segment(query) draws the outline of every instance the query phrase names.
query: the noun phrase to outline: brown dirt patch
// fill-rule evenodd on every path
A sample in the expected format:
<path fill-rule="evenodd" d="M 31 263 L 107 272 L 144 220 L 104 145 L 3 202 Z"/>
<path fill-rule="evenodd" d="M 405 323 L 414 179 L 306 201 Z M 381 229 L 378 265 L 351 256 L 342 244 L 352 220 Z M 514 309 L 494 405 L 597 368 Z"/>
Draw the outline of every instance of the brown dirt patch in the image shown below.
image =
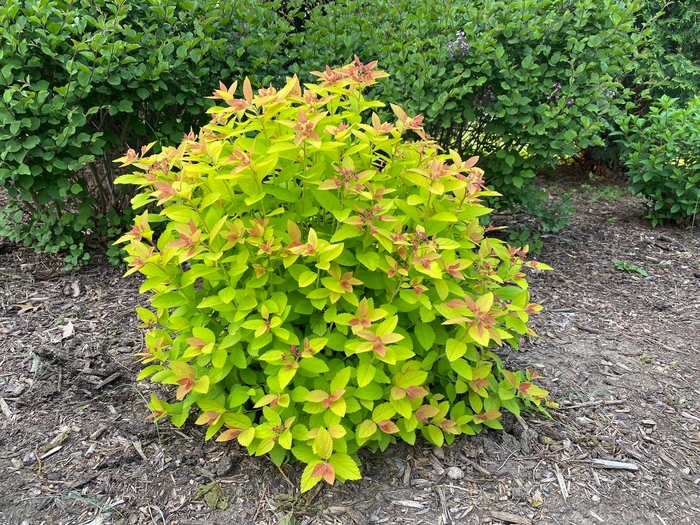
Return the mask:
<path fill-rule="evenodd" d="M 550 421 L 529 414 L 521 422 L 508 417 L 505 432 L 460 439 L 442 450 L 396 445 L 383 454 L 363 454 L 363 481 L 323 488 L 304 498 L 295 495 L 300 471 L 296 464 L 278 469 L 267 459 L 253 458 L 229 444 L 204 443 L 201 429 L 189 425 L 182 429 L 147 421 L 146 400 L 157 387 L 132 381 L 138 371 L 133 354 L 139 351 L 141 338 L 133 312 L 138 301 L 136 280 L 121 280 L 120 270 L 96 263 L 74 274 L 58 272 L 59 262 L 9 244 L 0 247 L 0 523 L 101 525 L 134 524 L 274 524 L 292 512 L 299 524 L 494 523 L 530 524 L 700 524 L 700 329 L 700 243 L 687 231 L 674 228 L 651 229 L 642 219 L 641 202 L 624 194 L 613 199 L 596 186 L 576 192 L 576 212 L 568 229 L 546 238 L 541 260 L 554 266 L 556 271 L 532 276 L 533 295 L 547 307 L 533 324 L 541 337 L 525 344 L 523 352 L 503 352 L 510 367 L 534 366 L 548 377 L 543 382 L 563 405 Z M 596 459 L 633 464 L 638 470 L 618 470 L 595 466 Z M 648 277 L 615 268 L 615 259 L 646 270 Z M 564 181 L 551 188 L 555 193 L 576 187 Z M 194 498 L 203 486 L 211 489 L 206 497 Z"/>

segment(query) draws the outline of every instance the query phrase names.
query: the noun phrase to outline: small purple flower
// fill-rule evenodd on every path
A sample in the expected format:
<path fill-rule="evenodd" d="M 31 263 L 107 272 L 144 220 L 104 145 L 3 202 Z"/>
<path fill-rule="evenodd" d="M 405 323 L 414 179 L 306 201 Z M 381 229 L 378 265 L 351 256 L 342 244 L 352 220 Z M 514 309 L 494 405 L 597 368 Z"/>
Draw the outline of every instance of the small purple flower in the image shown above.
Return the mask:
<path fill-rule="evenodd" d="M 555 86 L 555 90 L 558 91 L 562 89 L 562 85 L 561 83 L 557 83 Z"/>
<path fill-rule="evenodd" d="M 603 93 L 603 96 L 607 98 L 614 98 L 616 97 L 616 93 L 615 91 L 611 89 L 604 88 L 602 89 Z"/>
<path fill-rule="evenodd" d="M 447 47 L 451 57 L 462 56 L 467 53 L 470 49 L 470 44 L 466 40 L 466 34 L 461 30 L 456 33 L 456 37 L 454 41 L 448 43 Z"/>
<path fill-rule="evenodd" d="M 566 106 L 569 107 L 573 106 L 574 104 L 574 100 L 573 98 L 569 98 L 567 101 Z"/>

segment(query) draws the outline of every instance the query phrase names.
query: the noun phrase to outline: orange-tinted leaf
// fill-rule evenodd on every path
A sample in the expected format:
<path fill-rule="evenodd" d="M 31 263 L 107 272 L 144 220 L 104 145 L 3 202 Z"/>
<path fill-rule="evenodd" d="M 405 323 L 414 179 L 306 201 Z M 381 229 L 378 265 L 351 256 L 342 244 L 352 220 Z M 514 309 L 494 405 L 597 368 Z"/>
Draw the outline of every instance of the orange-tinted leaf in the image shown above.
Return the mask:
<path fill-rule="evenodd" d="M 429 419 L 433 417 L 439 413 L 439 408 L 432 405 L 421 405 L 416 412 L 416 416 L 418 420 L 425 423 Z"/>
<path fill-rule="evenodd" d="M 322 477 L 328 484 L 332 485 L 335 480 L 335 471 L 333 466 L 329 463 L 319 463 L 314 467 L 312 475 L 314 477 Z"/>
<path fill-rule="evenodd" d="M 390 420 L 385 420 L 377 423 L 378 428 L 383 432 L 387 434 L 391 434 L 398 433 L 400 430 L 394 422 Z"/>

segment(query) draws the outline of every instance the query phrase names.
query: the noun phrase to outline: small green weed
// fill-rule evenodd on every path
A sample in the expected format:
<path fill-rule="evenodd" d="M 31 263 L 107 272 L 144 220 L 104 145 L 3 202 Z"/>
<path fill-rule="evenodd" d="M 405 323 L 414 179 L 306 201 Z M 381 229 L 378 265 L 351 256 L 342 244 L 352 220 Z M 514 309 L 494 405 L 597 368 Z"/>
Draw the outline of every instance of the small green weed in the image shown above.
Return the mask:
<path fill-rule="evenodd" d="M 616 200 L 624 194 L 624 190 L 617 186 L 612 186 L 596 187 L 587 183 L 585 183 L 580 185 L 580 190 L 593 193 L 592 197 L 590 199 L 591 202 L 606 201 L 612 201 Z M 572 196 L 575 195 L 574 199 L 579 201 L 585 198 L 582 194 L 576 194 L 576 190 L 572 190 Z"/>
<path fill-rule="evenodd" d="M 612 201 L 616 200 L 623 195 L 624 192 L 623 189 L 617 186 L 606 186 L 601 188 L 594 194 L 592 198 L 592 202 L 605 201 Z"/>
<path fill-rule="evenodd" d="M 634 272 L 639 274 L 645 277 L 649 277 L 649 274 L 643 269 L 636 265 L 623 261 L 616 260 L 612 262 L 615 268 L 621 271 Z"/>

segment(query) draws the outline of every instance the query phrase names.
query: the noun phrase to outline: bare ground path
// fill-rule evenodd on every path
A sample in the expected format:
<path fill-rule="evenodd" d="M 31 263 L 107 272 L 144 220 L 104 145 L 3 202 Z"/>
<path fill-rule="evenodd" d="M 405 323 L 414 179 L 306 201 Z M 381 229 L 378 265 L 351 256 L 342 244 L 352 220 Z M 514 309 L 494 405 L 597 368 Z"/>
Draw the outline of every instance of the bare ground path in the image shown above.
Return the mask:
<path fill-rule="evenodd" d="M 547 239 L 540 259 L 555 267 L 555 271 L 531 277 L 533 295 L 547 307 L 533 324 L 540 337 L 523 345 L 523 352 L 503 354 L 511 367 L 534 367 L 548 377 L 543 382 L 563 405 L 550 421 L 531 415 L 506 421 L 506 431 L 461 439 L 445 448 L 393 446 L 384 454 L 364 454 L 363 481 L 324 489 L 301 498 L 294 493 L 300 471 L 296 465 L 277 468 L 268 460 L 248 457 L 233 446 L 204 442 L 199 427 L 175 429 L 165 421 L 158 426 L 146 420 L 151 384 L 132 382 L 138 370 L 133 357 L 142 343 L 133 313 L 138 283 L 121 279 L 119 270 L 98 263 L 71 275 L 54 272 L 56 261 L 0 242 L 0 524 L 55 525 L 180 524 L 273 524 L 290 514 L 301 524 L 577 524 L 700 524 L 700 242 L 688 231 L 673 227 L 652 229 L 641 218 L 641 203 L 625 195 L 609 201 L 598 188 L 581 191 L 571 227 Z M 645 270 L 649 277 L 614 267 L 616 259 Z"/>

